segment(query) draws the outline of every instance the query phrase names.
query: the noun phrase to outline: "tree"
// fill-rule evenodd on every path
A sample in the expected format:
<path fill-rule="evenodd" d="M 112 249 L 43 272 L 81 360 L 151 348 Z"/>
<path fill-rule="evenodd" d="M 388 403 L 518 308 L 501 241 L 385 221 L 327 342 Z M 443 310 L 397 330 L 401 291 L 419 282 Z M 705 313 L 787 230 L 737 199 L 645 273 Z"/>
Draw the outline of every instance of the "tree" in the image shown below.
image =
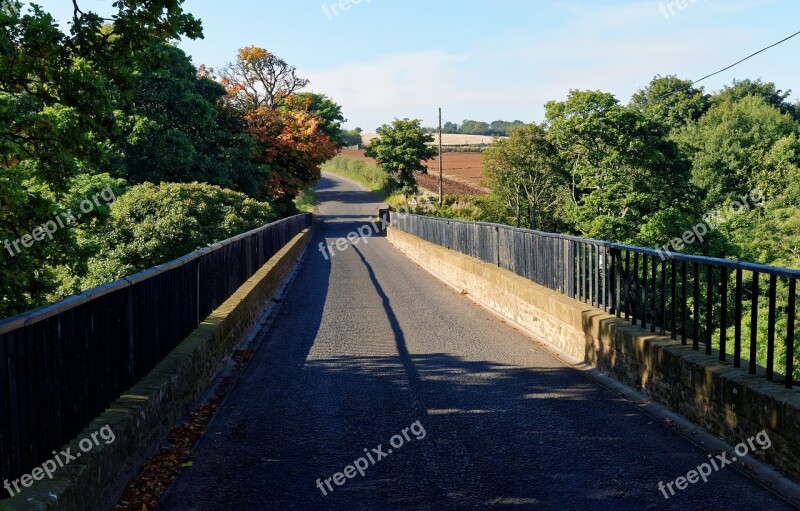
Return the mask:
<path fill-rule="evenodd" d="M 357 127 L 356 129 L 350 130 L 344 132 L 343 137 L 345 147 L 350 146 L 356 146 L 360 147 L 363 141 L 363 137 L 362 136 L 363 130 Z"/>
<path fill-rule="evenodd" d="M 798 144 L 799 125 L 789 114 L 785 114 L 760 96 L 749 95 L 737 100 L 718 101 L 695 126 L 688 127 L 676 136 L 684 152 L 689 155 L 693 166 L 693 181 L 707 192 L 705 209 L 724 207 L 727 203 L 758 187 L 768 197 L 780 196 L 785 189 L 788 178 L 800 163 L 800 148 Z"/>
<path fill-rule="evenodd" d="M 241 133 L 241 127 L 227 125 L 220 117 L 218 107 L 227 92 L 221 85 L 205 76 L 199 76 L 189 57 L 179 48 L 166 44 L 162 44 L 152 50 L 164 64 L 158 69 L 141 68 L 138 72 L 131 99 L 123 107 L 128 117 L 124 121 L 119 144 L 124 155 L 124 167 L 118 172 L 133 184 L 148 182 L 204 182 L 238 190 L 254 197 L 259 191 L 259 186 L 267 171 L 250 161 L 254 146 L 252 139 Z"/>
<path fill-rule="evenodd" d="M 572 91 L 566 101 L 546 103 L 546 125 L 549 138 L 558 149 L 565 162 L 571 181 L 566 210 L 568 218 L 580 233 L 593 237 L 620 242 L 633 243 L 656 213 L 678 209 L 690 210 L 697 201 L 696 191 L 689 186 L 689 165 L 674 143 L 667 140 L 668 128 L 647 118 L 635 110 L 621 106 L 613 95 L 595 91 Z"/>
<path fill-rule="evenodd" d="M 785 189 L 777 196 L 765 197 L 765 212 L 748 215 L 752 225 L 750 229 L 739 229 L 732 237 L 734 242 L 740 249 L 741 257 L 745 260 L 797 269 L 800 269 L 800 168 L 794 167 L 788 172 Z"/>
<path fill-rule="evenodd" d="M 673 129 L 679 128 L 687 124 L 695 122 L 710 108 L 710 98 L 704 93 L 702 88 L 694 88 L 690 80 L 682 80 L 673 75 L 664 77 L 656 76 L 648 86 L 638 91 L 631 99 L 630 106 L 651 119 L 663 123 Z"/>
<path fill-rule="evenodd" d="M 40 193 L 29 191 L 26 187 L 26 176 L 19 165 L 0 171 L 0 241 L 3 245 L 0 249 L 0 260 L 2 267 L 0 274 L 0 319 L 44 304 L 44 297 L 56 288 L 54 274 L 46 269 L 46 264 L 56 262 L 72 246 L 66 230 L 56 232 L 53 242 L 40 242 L 26 248 L 18 253 L 8 245 L 28 234 L 45 219 L 50 220 L 57 209 L 51 200 Z"/>
<path fill-rule="evenodd" d="M 153 41 L 164 41 L 178 38 L 183 35 L 191 39 L 202 38 L 202 27 L 200 21 L 184 11 L 182 5 L 185 0 L 134 0 L 116 1 L 113 5 L 118 10 L 109 18 L 104 18 L 90 11 L 82 11 L 79 6 L 82 0 L 73 0 L 73 17 L 71 25 L 71 37 L 65 41 L 67 49 L 77 55 L 89 57 L 96 62 L 105 74 L 112 76 L 117 83 L 130 83 L 131 76 L 127 71 L 128 66 L 119 65 L 125 63 L 140 65 L 147 62 L 153 68 L 153 56 L 146 51 L 152 47 Z"/>
<path fill-rule="evenodd" d="M 548 140 L 543 126 L 534 124 L 512 129 L 507 139 L 497 139 L 484 153 L 484 171 L 492 191 L 506 206 L 506 216 L 516 217 L 517 226 L 529 226 L 534 229 L 555 230 L 562 226 L 558 213 L 559 198 L 567 182 L 567 177 L 563 170 L 563 164 L 554 145 Z"/>
<path fill-rule="evenodd" d="M 517 120 L 510 122 L 500 120 L 491 122 L 490 127 L 489 134 L 496 136 L 506 136 L 515 128 L 519 127 L 524 126 L 524 122 Z"/>
<path fill-rule="evenodd" d="M 434 141 L 434 137 L 424 132 L 420 120 L 411 120 L 407 119 L 395 119 L 391 125 L 385 124 L 377 130 L 379 137 L 371 141 L 365 152 L 366 156 L 376 159 L 379 167 L 387 173 L 389 177 L 388 184 L 391 189 L 407 196 L 418 193 L 418 187 L 413 172 L 427 173 L 427 168 L 423 162 L 433 158 L 437 155 L 436 149 L 428 145 Z"/>
<path fill-rule="evenodd" d="M 442 126 L 442 132 L 446 134 L 464 134 L 494 136 L 506 136 L 511 129 L 524 125 L 522 121 L 517 120 L 510 122 L 500 120 L 494 121 L 490 124 L 482 121 L 464 120 L 462 126 L 448 121 Z M 430 133 L 438 133 L 438 128 L 427 128 Z"/>
<path fill-rule="evenodd" d="M 489 135 L 491 130 L 491 129 L 488 123 L 480 121 L 468 120 L 464 120 L 461 126 L 461 134 L 485 135 Z"/>
<path fill-rule="evenodd" d="M 228 90 L 229 99 L 233 105 L 242 110 L 256 110 L 264 107 L 275 109 L 281 106 L 287 98 L 300 91 L 308 85 L 309 80 L 298 77 L 295 67 L 290 65 L 282 59 L 262 48 L 251 46 L 239 50 L 236 61 L 225 65 L 220 71 L 223 86 Z"/>
<path fill-rule="evenodd" d="M 243 130 L 254 140 L 253 161 L 269 170 L 260 185 L 258 197 L 270 201 L 280 214 L 288 214 L 295 211 L 294 199 L 303 189 L 316 183 L 321 175 L 320 165 L 335 155 L 341 142 L 333 139 L 341 137 L 341 124 L 344 120 L 340 106 L 324 95 L 298 93 L 309 81 L 296 76 L 295 68 L 261 48 L 250 47 L 239 50 L 237 61 L 228 65 L 221 71 L 222 83 L 227 92 L 224 102 L 226 114 L 231 120 L 240 119 Z"/>
<path fill-rule="evenodd" d="M 145 65 L 154 68 L 161 64 L 148 51 L 154 46 L 183 35 L 193 39 L 202 35 L 200 23 L 182 10 L 183 0 L 130 0 L 115 2 L 116 12 L 108 19 L 80 9 L 81 0 L 74 0 L 70 33 L 62 32 L 51 15 L 32 3 L 23 11 L 22 1 L 13 1 L 11 7 L 0 9 L 0 174 L 0 241 L 17 239 L 46 222 L 52 221 L 70 198 L 76 183 L 85 180 L 88 173 L 96 184 L 107 179 L 99 172 L 119 169 L 121 154 L 111 135 L 120 129 L 122 99 L 128 98 L 135 81 L 135 71 Z M 79 228 L 70 225 L 53 234 L 54 242 L 38 242 L 16 255 L 9 254 L 0 272 L 0 315 L 8 315 L 43 304 L 62 286 L 66 273 L 79 270 L 83 253 L 77 240 Z"/>
<path fill-rule="evenodd" d="M 457 134 L 461 133 L 461 129 L 459 125 L 451 122 L 445 122 L 442 128 L 442 132 L 448 134 Z"/>
<path fill-rule="evenodd" d="M 781 90 L 772 82 L 763 83 L 760 79 L 756 80 L 745 79 L 743 80 L 734 80 L 733 85 L 725 87 L 712 98 L 715 104 L 719 104 L 728 101 L 737 101 L 749 96 L 755 96 L 763 98 L 765 102 L 781 111 L 781 113 L 792 115 L 796 120 L 800 120 L 800 113 L 795 106 L 787 101 L 788 98 L 791 94 L 791 90 L 785 92 Z"/>
<path fill-rule="evenodd" d="M 301 93 L 289 97 L 287 101 L 287 108 L 292 109 L 304 110 L 316 116 L 319 120 L 319 126 L 322 132 L 326 134 L 337 147 L 341 148 L 348 145 L 345 140 L 345 133 L 342 128 L 342 124 L 347 121 L 342 112 L 342 107 L 327 96 L 321 94 L 309 93 Z"/>
<path fill-rule="evenodd" d="M 90 214 L 84 214 L 79 219 L 80 204 L 108 187 L 117 197 L 124 189 L 124 182 L 105 174 L 81 174 L 70 179 L 64 190 L 56 195 L 47 185 L 25 178 L 24 164 L 0 172 L 0 258 L 2 269 L 0 273 L 0 318 L 24 312 L 81 291 L 78 278 L 86 271 L 86 260 L 95 253 L 94 247 L 84 241 L 85 233 L 92 231 L 108 217 L 108 206 L 102 202 L 94 206 Z M 31 236 L 37 240 L 36 229 L 40 229 L 38 240 L 25 247 L 23 236 Z M 22 250 L 9 249 L 9 244 L 19 240 L 24 243 L 16 245 Z M 41 228 L 46 229 L 47 235 L 41 236 Z"/>
<path fill-rule="evenodd" d="M 75 0 L 70 34 L 62 34 L 52 16 L 34 4 L 23 14 L 21 1 L 14 1 L 14 9 L 0 9 L 0 79 L 0 164 L 8 167 L 24 160 L 32 161 L 29 171 L 50 185 L 63 190 L 68 177 L 79 171 L 77 161 L 103 168 L 108 134 L 116 128 L 116 98 L 127 93 L 135 81 L 131 70 L 146 61 L 150 67 L 158 64 L 147 51 L 155 41 L 162 41 L 183 35 L 193 38 L 202 36 L 200 23 L 181 9 L 182 0 L 130 0 L 114 3 L 118 11 L 107 20 L 94 13 L 81 11 Z"/>
<path fill-rule="evenodd" d="M 247 126 L 247 132 L 256 143 L 256 161 L 269 167 L 269 172 L 261 188 L 260 196 L 271 201 L 279 213 L 286 214 L 294 212 L 294 199 L 303 189 L 316 183 L 321 175 L 320 165 L 334 156 L 338 149 L 335 143 L 321 130 L 319 118 L 309 111 L 289 108 L 282 108 L 275 110 L 263 106 L 258 109 L 245 112 L 244 116 Z"/>

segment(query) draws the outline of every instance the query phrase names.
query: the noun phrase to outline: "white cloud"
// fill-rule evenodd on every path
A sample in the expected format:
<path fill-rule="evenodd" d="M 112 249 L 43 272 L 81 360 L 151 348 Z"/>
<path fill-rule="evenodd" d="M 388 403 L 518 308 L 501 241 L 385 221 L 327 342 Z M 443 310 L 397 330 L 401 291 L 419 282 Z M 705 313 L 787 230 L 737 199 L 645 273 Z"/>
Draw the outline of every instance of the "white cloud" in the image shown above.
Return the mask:
<path fill-rule="evenodd" d="M 329 95 L 343 105 L 346 115 L 357 124 L 369 131 L 395 117 L 417 117 L 421 111 L 440 101 L 466 101 L 472 92 L 470 87 L 461 87 L 470 58 L 469 54 L 450 54 L 439 51 L 424 52 L 390 55 L 367 62 L 347 65 L 323 71 L 303 71 L 301 75 L 310 79 L 312 88 Z"/>

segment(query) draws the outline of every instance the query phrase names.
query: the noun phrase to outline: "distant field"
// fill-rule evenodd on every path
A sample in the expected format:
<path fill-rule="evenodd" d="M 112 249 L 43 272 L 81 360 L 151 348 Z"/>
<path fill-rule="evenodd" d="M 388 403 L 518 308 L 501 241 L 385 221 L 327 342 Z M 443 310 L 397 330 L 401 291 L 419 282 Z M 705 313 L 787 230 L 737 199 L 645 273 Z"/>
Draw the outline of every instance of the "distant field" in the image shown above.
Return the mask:
<path fill-rule="evenodd" d="M 442 139 L 442 145 L 445 146 L 488 145 L 492 143 L 493 137 L 489 136 L 479 135 L 444 134 L 443 134 Z M 363 134 L 362 139 L 364 144 L 368 144 L 373 139 L 379 136 L 376 134 L 373 133 L 369 134 Z M 434 143 L 438 145 L 438 134 L 434 134 L 435 141 Z"/>
<path fill-rule="evenodd" d="M 443 153 L 443 174 L 448 177 L 465 183 L 472 186 L 481 187 L 481 183 L 483 176 L 482 153 Z M 429 169 L 431 173 L 438 173 L 438 156 L 427 163 Z"/>
<path fill-rule="evenodd" d="M 444 190 L 446 194 L 483 195 L 488 191 L 480 185 L 482 177 L 482 155 L 478 153 L 445 153 L 443 157 Z M 438 157 L 427 162 L 430 174 L 417 176 L 417 181 L 420 186 L 434 192 L 438 192 Z M 350 158 L 363 160 L 374 163 L 373 159 L 367 158 L 362 150 L 346 149 L 341 152 L 342 155 Z"/>

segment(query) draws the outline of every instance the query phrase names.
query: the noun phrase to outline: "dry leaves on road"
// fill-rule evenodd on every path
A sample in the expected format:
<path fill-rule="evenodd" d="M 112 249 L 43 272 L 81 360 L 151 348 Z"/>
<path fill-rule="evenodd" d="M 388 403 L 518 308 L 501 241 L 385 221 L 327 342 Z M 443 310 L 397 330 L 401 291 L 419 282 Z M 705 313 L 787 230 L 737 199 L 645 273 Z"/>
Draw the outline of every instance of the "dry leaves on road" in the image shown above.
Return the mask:
<path fill-rule="evenodd" d="M 232 377 L 226 377 L 220 381 L 211 399 L 205 404 L 190 413 L 184 423 L 174 428 L 168 436 L 169 444 L 161 449 L 159 453 L 146 461 L 141 471 L 127 486 L 120 501 L 113 507 L 111 511 L 151 511 L 157 508 L 159 499 L 166 489 L 170 486 L 181 470 L 192 466 L 192 448 L 205 433 L 207 424 L 216 411 L 231 385 Z M 233 373 L 238 373 L 255 352 L 251 349 L 236 351 L 233 355 L 234 366 Z"/>

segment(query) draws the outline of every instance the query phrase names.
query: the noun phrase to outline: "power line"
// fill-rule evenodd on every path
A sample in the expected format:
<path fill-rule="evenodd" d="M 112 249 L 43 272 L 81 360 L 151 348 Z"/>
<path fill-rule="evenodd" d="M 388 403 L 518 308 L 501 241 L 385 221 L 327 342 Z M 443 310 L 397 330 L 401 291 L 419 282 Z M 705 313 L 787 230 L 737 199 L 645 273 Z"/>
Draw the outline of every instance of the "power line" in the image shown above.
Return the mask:
<path fill-rule="evenodd" d="M 761 53 L 762 53 L 791 39 L 799 35 L 800 35 L 800 31 L 795 33 L 773 44 L 759 50 L 736 62 L 726 67 L 692 82 L 688 85 L 682 87 L 658 97 L 654 100 L 660 100 L 682 91 L 689 89 L 698 83 L 732 68 Z"/>

